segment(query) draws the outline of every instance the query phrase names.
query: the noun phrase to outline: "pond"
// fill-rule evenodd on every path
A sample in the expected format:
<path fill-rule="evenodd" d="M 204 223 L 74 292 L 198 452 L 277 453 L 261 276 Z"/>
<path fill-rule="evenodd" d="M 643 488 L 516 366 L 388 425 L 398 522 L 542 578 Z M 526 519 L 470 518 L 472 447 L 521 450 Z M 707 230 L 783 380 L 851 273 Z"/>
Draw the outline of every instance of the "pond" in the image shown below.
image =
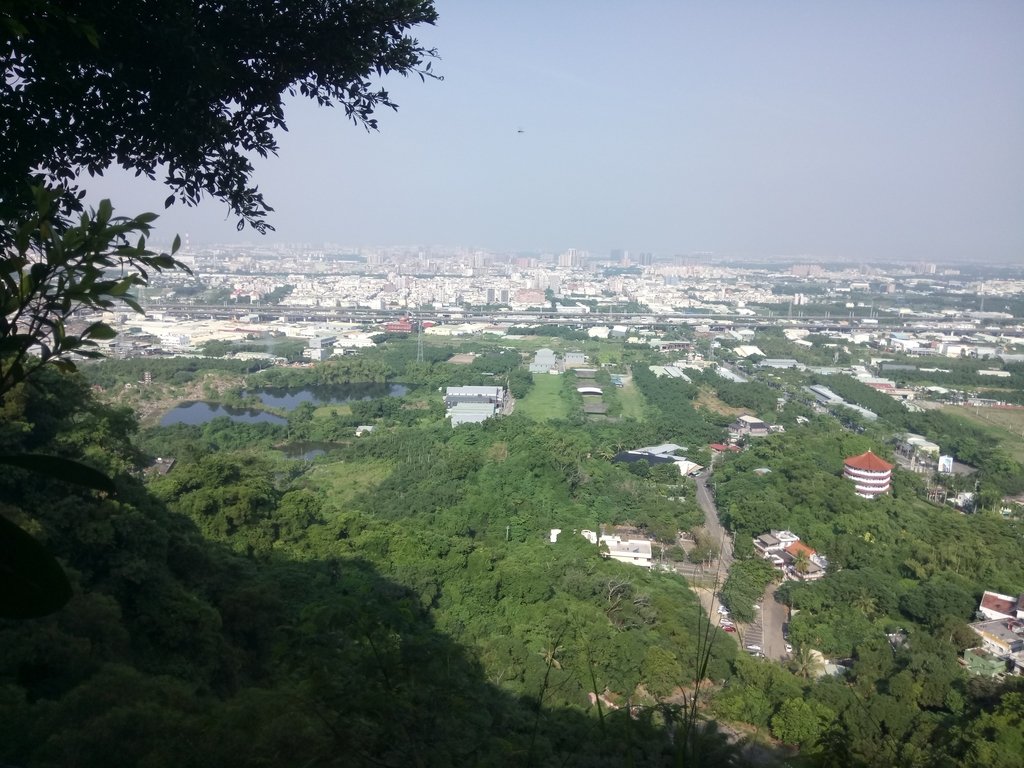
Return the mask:
<path fill-rule="evenodd" d="M 409 391 L 408 386 L 401 384 L 371 383 L 355 383 L 328 387 L 284 388 L 264 388 L 247 391 L 242 394 L 247 397 L 256 396 L 264 406 L 286 410 L 292 410 L 302 403 L 310 403 L 317 406 L 336 404 L 387 397 L 401 397 Z M 280 416 L 256 409 L 232 407 L 213 402 L 198 401 L 180 404 L 166 413 L 161 419 L 160 426 L 169 426 L 177 424 L 202 425 L 218 417 L 225 416 L 236 422 L 286 424 L 287 420 Z"/>
<path fill-rule="evenodd" d="M 402 384 L 372 383 L 351 383 L 353 384 L 322 387 L 308 387 L 299 389 L 267 387 L 243 392 L 243 397 L 256 396 L 265 406 L 290 410 L 305 402 L 319 406 L 324 405 L 341 404 L 354 401 L 375 399 L 385 397 L 400 397 L 408 393 L 409 388 Z"/>
<path fill-rule="evenodd" d="M 218 417 L 225 416 L 236 422 L 243 423 L 268 423 L 285 425 L 288 421 L 284 418 L 268 412 L 253 409 L 235 408 L 216 403 L 201 401 L 180 404 L 166 413 L 161 419 L 160 426 L 170 426 L 178 424 L 195 425 L 205 424 Z"/>

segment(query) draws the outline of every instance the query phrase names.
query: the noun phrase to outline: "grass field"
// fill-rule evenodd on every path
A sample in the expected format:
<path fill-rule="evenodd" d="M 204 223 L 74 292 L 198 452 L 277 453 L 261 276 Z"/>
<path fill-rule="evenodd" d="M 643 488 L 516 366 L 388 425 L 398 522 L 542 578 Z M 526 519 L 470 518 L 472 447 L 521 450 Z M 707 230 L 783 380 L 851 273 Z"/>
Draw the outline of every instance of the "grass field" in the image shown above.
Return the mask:
<path fill-rule="evenodd" d="M 644 406 L 645 402 L 643 396 L 635 386 L 630 375 L 623 387 L 617 390 L 618 397 L 622 407 L 622 416 L 625 418 L 633 418 L 639 421 L 644 419 Z"/>
<path fill-rule="evenodd" d="M 340 461 L 316 465 L 305 477 L 312 489 L 323 494 L 326 507 L 341 511 L 346 507 L 356 495 L 376 485 L 386 478 L 392 469 L 390 462 L 375 460 L 365 460 L 354 463 Z"/>
<path fill-rule="evenodd" d="M 749 411 L 749 409 L 731 407 L 722 401 L 709 389 L 705 388 L 701 388 L 697 397 L 694 402 L 695 406 L 705 408 L 710 411 L 720 414 L 730 416 L 740 415 Z"/>
<path fill-rule="evenodd" d="M 568 412 L 567 405 L 561 394 L 563 384 L 561 376 L 557 376 L 545 374 L 533 374 L 534 385 L 527 396 L 516 403 L 516 410 L 536 420 L 547 420 L 565 418 Z"/>
<path fill-rule="evenodd" d="M 975 408 L 960 406 L 946 406 L 943 411 L 962 417 L 982 426 L 989 428 L 994 438 L 998 440 L 1008 453 L 1018 461 L 1024 462 L 1024 409 Z"/>
<path fill-rule="evenodd" d="M 313 413 L 313 419 L 325 419 L 332 418 L 336 415 L 341 416 L 346 416 L 351 414 L 351 407 L 347 404 L 332 404 L 317 407 Z"/>

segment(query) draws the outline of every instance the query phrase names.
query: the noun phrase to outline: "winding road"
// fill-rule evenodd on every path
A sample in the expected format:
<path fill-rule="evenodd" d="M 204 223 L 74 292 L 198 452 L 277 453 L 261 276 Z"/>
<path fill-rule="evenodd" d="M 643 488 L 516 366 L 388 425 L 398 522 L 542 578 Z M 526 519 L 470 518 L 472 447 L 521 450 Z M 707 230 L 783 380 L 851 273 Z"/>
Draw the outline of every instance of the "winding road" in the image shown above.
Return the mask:
<path fill-rule="evenodd" d="M 750 632 L 741 634 L 741 646 L 745 647 L 749 639 L 756 639 L 765 658 L 780 661 L 788 657 L 782 630 L 787 612 L 786 606 L 774 600 L 776 585 L 772 583 L 767 589 L 764 597 L 759 605 L 760 611 L 759 621 L 747 628 Z M 697 502 L 704 514 L 705 526 L 712 538 L 719 545 L 720 555 L 718 574 L 723 584 L 734 561 L 733 541 L 720 522 L 714 497 L 708 486 L 710 470 L 695 477 Z M 719 621 L 717 588 L 714 597 L 705 607 L 713 621 Z"/>

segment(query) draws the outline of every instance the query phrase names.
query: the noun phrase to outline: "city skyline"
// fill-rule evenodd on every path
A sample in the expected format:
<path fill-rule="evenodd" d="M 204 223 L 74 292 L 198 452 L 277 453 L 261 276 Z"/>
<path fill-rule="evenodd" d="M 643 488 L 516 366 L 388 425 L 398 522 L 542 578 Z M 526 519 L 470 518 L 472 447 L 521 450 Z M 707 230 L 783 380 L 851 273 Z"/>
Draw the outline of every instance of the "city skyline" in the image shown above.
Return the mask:
<path fill-rule="evenodd" d="M 380 132 L 367 133 L 345 121 L 343 113 L 290 102 L 279 157 L 257 161 L 255 179 L 273 207 L 274 234 L 238 233 L 223 204 L 207 201 L 198 209 L 162 208 L 166 188 L 119 173 L 87 184 L 90 204 L 109 196 L 119 213 L 158 212 L 157 240 L 188 233 L 192 242 L 337 242 L 360 246 L 399 244 L 462 245 L 500 251 L 557 252 L 574 247 L 600 254 L 618 248 L 658 255 L 703 252 L 731 258 L 968 261 L 1012 262 L 1024 256 L 1024 141 L 1024 48 L 1019 43 L 1024 7 L 1006 2 L 877 4 L 827 8 L 785 3 L 768 9 L 746 2 L 723 8 L 678 7 L 667 3 L 562 5 L 552 8 L 529 2 L 502 9 L 441 0 L 438 26 L 413 32 L 442 56 L 434 65 L 444 82 L 392 79 L 383 82 L 400 106 L 398 114 L 380 113 Z"/>

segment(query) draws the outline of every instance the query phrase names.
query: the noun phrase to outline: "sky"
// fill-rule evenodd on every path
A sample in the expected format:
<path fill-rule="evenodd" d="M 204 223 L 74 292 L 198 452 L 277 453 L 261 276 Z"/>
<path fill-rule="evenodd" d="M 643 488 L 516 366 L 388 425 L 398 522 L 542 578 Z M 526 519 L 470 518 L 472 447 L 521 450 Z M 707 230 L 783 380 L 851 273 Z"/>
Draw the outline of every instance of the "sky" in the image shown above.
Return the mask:
<path fill-rule="evenodd" d="M 675 0 L 517 0 L 513 2 L 437 0 L 438 23 L 413 33 L 441 56 L 434 64 L 444 82 L 395 77 L 383 81 L 401 109 L 379 113 L 380 131 L 368 133 L 346 121 L 343 113 L 300 100 L 289 102 L 278 157 L 256 161 L 255 180 L 275 210 L 270 219 L 277 231 L 262 238 L 249 229 L 239 234 L 224 204 L 211 200 L 192 210 L 179 204 L 162 213 L 157 236 L 188 235 L 192 244 L 269 241 L 344 244 L 349 246 L 430 245 L 522 252 L 559 252 L 572 247 L 600 254 L 619 248 L 665 255 L 709 252 L 728 258 L 794 257 L 812 259 L 970 261 L 1024 264 L 1024 3 L 1019 0 L 901 0 L 897 2 L 703 2 Z M 110 196 L 120 213 L 163 212 L 164 186 L 117 172 L 87 183 L 91 201 Z"/>

